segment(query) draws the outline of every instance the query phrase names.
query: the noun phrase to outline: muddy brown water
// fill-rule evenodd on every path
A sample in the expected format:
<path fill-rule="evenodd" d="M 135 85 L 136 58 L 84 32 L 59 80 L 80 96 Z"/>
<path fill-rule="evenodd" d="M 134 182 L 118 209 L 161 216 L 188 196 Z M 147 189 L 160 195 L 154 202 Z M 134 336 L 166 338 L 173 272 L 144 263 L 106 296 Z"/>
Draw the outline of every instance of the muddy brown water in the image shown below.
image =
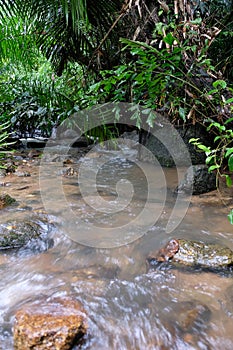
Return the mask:
<path fill-rule="evenodd" d="M 146 163 L 136 165 L 132 154 L 123 155 L 117 150 L 105 152 L 99 150 L 79 159 L 71 155 L 72 162 L 64 167 L 62 162 L 44 162 L 42 173 L 39 159 L 27 159 L 20 163 L 19 170 L 30 172 L 31 177 L 19 177 L 13 174 L 1 179 L 4 184 L 0 189 L 17 199 L 18 205 L 9 207 L 0 211 L 0 220 L 3 224 L 6 220 L 29 218 L 33 215 L 48 216 L 53 228 L 50 235 L 54 242 L 53 247 L 42 253 L 36 253 L 25 251 L 1 251 L 0 260 L 1 277 L 0 284 L 0 349 L 13 350 L 12 329 L 15 311 L 24 303 L 43 297 L 72 295 L 83 303 L 88 313 L 89 332 L 83 349 L 143 350 L 148 349 L 212 349 L 233 350 L 233 306 L 232 302 L 233 288 L 232 272 L 215 272 L 178 269 L 163 265 L 147 272 L 146 257 L 152 250 L 158 249 L 172 237 L 200 240 L 223 244 L 233 249 L 233 228 L 226 219 L 229 209 L 220 200 L 217 192 L 191 198 L 191 202 L 185 216 L 181 205 L 179 214 L 183 217 L 179 225 L 170 233 L 166 233 L 166 226 L 176 200 L 173 192 L 177 185 L 177 173 L 175 169 L 162 169 L 163 177 L 161 169 Z M 148 215 L 158 212 L 154 223 L 141 237 L 138 231 L 141 221 L 137 222 L 135 234 L 131 237 L 132 243 L 125 242 L 122 235 L 119 247 L 94 247 L 98 240 L 98 235 L 86 245 L 72 240 L 66 229 L 68 222 L 64 221 L 64 207 L 72 210 L 73 215 L 77 220 L 69 223 L 78 233 L 80 219 L 89 223 L 96 223 L 101 227 L 123 227 L 133 218 L 137 217 L 148 199 L 148 186 L 145 180 L 150 177 L 150 189 L 156 188 L 155 192 L 149 197 Z M 117 197 L 116 183 L 126 178 L 133 184 L 134 190 L 130 205 L 114 214 L 104 211 L 96 212 L 95 206 L 102 205 L 98 196 L 113 203 Z M 183 313 L 181 305 L 194 301 L 206 305 L 210 311 L 210 317 L 202 319 L 200 328 L 197 323 L 187 331 L 179 328 L 179 316 Z M 98 193 L 91 192 L 92 207 L 83 200 L 80 185 L 79 171 L 81 163 L 85 165 L 87 172 L 97 168 L 100 156 L 102 166 L 97 175 Z M 45 203 L 48 199 L 41 195 L 41 187 L 46 188 L 52 197 L 51 206 L 48 214 Z M 61 198 L 59 192 L 62 187 L 63 193 Z M 100 242 L 106 238 L 99 237 Z M 84 238 L 78 234 L 76 238 Z M 113 236 L 114 245 L 117 242 Z M 88 175 L 86 179 L 88 186 Z"/>

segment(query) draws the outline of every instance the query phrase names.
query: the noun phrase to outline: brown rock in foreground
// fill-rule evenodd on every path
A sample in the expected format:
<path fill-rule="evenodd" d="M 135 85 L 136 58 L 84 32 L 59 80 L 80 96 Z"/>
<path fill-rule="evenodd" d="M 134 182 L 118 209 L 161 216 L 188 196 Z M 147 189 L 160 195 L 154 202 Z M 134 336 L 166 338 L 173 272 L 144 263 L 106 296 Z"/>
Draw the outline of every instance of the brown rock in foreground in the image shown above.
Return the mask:
<path fill-rule="evenodd" d="M 28 350 L 32 349 L 37 350 L 67 350 L 71 349 L 73 345 L 78 344 L 81 339 L 87 331 L 86 314 L 81 304 L 77 301 L 71 298 L 65 297 L 67 298 L 55 298 L 49 301 L 35 304 L 27 304 L 22 309 L 18 310 L 15 316 L 14 332 L 14 347 L 18 350 Z"/>

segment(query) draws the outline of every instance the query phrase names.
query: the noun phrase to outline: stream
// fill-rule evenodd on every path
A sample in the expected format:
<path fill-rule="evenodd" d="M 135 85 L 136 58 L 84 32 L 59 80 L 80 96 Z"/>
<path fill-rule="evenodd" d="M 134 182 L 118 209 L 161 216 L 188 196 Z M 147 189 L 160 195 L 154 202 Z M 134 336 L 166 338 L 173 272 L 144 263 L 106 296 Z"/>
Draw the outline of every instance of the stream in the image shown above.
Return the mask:
<path fill-rule="evenodd" d="M 0 223 L 19 218 L 47 217 L 50 225 L 49 238 L 52 243 L 48 248 L 7 250 L 0 251 L 1 278 L 0 283 L 0 349 L 13 350 L 12 328 L 16 310 L 29 301 L 42 297 L 71 295 L 82 302 L 88 314 L 88 333 L 81 349 L 140 350 L 157 350 L 172 349 L 176 350 L 211 349 L 233 350 L 233 283 L 232 272 L 215 272 L 173 267 L 166 263 L 148 271 L 146 259 L 150 252 L 157 250 L 173 237 L 220 243 L 227 246 L 233 250 L 233 229 L 227 219 L 229 208 L 225 207 L 218 197 L 217 191 L 212 193 L 193 197 L 189 201 L 186 197 L 181 198 L 176 214 L 180 217 L 180 222 L 174 223 L 172 232 L 167 232 L 166 228 L 171 216 L 177 197 L 173 194 L 178 182 L 176 169 L 163 169 L 159 166 L 135 161 L 135 151 L 128 148 L 110 150 L 97 147 L 87 154 L 74 149 L 67 155 L 62 155 L 59 159 L 59 151 L 54 147 L 41 160 L 37 157 L 18 156 L 19 170 L 29 172 L 30 176 L 21 177 L 13 173 L 0 180 L 5 182 L 0 189 L 16 199 L 17 204 L 0 210 Z M 201 307 L 203 311 L 192 322 L 192 312 Z"/>

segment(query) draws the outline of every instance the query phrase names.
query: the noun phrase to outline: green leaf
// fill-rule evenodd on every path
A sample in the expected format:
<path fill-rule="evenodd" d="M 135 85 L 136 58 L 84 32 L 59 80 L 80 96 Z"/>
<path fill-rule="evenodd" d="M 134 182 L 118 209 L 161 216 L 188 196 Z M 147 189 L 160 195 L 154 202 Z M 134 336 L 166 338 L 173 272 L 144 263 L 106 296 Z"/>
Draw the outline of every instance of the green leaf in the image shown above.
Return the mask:
<path fill-rule="evenodd" d="M 233 117 L 228 119 L 227 120 L 224 124 L 227 124 L 232 122 L 233 121 Z"/>
<path fill-rule="evenodd" d="M 221 136 L 217 136 L 214 138 L 214 142 L 215 142 L 220 139 L 221 139 Z"/>
<path fill-rule="evenodd" d="M 171 33 L 169 33 L 166 35 L 167 36 L 163 38 L 164 42 L 170 45 L 172 45 L 175 40 L 176 40 Z"/>
<path fill-rule="evenodd" d="M 200 139 L 198 138 L 191 138 L 190 140 L 189 138 L 189 143 L 195 143 Z"/>
<path fill-rule="evenodd" d="M 232 153 L 228 160 L 228 166 L 230 171 L 233 171 L 233 155 Z"/>
<path fill-rule="evenodd" d="M 233 138 L 233 132 L 230 128 L 229 130 L 226 130 L 227 134 L 227 135 L 224 136 L 229 139 L 229 138 Z"/>
<path fill-rule="evenodd" d="M 233 98 L 230 98 L 226 100 L 225 103 L 226 104 L 228 104 L 233 102 Z"/>
<path fill-rule="evenodd" d="M 232 185 L 232 180 L 230 176 L 229 175 L 225 175 L 226 179 L 226 183 L 227 187 L 231 187 Z"/>
<path fill-rule="evenodd" d="M 213 85 L 214 88 L 218 88 L 225 89 L 227 87 L 227 83 L 223 80 L 218 80 L 214 82 Z"/>
<path fill-rule="evenodd" d="M 180 117 L 184 120 L 182 121 L 186 121 L 185 110 L 183 107 L 179 107 L 179 113 Z"/>
<path fill-rule="evenodd" d="M 211 128 L 212 127 L 214 126 L 215 127 L 221 132 L 221 131 L 225 131 L 226 129 L 226 127 L 225 126 L 220 124 L 221 123 L 216 122 L 212 122 L 214 123 L 211 123 L 207 129 L 208 132 Z"/>
<path fill-rule="evenodd" d="M 211 155 L 207 157 L 206 160 L 206 164 L 208 164 L 212 161 L 215 156 L 216 155 Z"/>
<path fill-rule="evenodd" d="M 208 168 L 208 172 L 210 172 L 216 169 L 220 168 L 220 165 L 213 165 Z"/>
<path fill-rule="evenodd" d="M 233 225 L 233 208 L 228 215 L 228 219 L 231 224 Z"/>
<path fill-rule="evenodd" d="M 154 124 L 154 121 L 156 117 L 156 114 L 152 111 L 151 110 L 148 116 L 147 121 L 148 125 L 152 128 Z"/>
<path fill-rule="evenodd" d="M 202 19 L 203 18 L 199 17 L 194 20 L 190 21 L 190 23 L 195 24 L 201 24 L 202 23 Z"/>
<path fill-rule="evenodd" d="M 225 158 L 226 158 L 233 153 L 233 148 L 228 148 L 225 154 Z"/>
<path fill-rule="evenodd" d="M 191 45 L 191 50 L 195 53 L 197 50 L 197 45 L 193 45 L 192 47 Z"/>
<path fill-rule="evenodd" d="M 165 28 L 165 26 L 163 22 L 158 22 L 157 24 L 156 22 L 155 29 L 156 30 L 158 34 L 162 35 L 163 33 L 163 28 Z"/>
<path fill-rule="evenodd" d="M 205 145 L 200 144 L 198 145 L 197 146 L 197 147 L 205 152 L 208 152 L 209 154 L 210 150 L 210 147 L 205 146 Z"/>
<path fill-rule="evenodd" d="M 209 91 L 208 91 L 207 95 L 211 95 L 219 91 L 217 89 L 213 89 Z"/>

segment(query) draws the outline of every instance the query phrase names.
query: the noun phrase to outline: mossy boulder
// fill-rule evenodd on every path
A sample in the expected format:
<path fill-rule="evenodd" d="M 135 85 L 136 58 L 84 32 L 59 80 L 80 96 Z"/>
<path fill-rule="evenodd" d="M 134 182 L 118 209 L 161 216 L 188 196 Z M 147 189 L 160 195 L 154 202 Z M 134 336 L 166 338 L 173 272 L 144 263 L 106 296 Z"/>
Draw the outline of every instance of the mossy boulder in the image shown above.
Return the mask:
<path fill-rule="evenodd" d="M 1 209 L 12 204 L 16 202 L 16 200 L 9 195 L 7 194 L 0 194 L 0 209 Z"/>
<path fill-rule="evenodd" d="M 233 267 L 233 251 L 229 247 L 223 246 L 219 244 L 215 244 L 189 240 L 183 239 L 171 239 L 167 244 L 158 251 L 149 255 L 147 262 L 150 266 L 157 262 L 159 263 L 169 261 L 176 264 L 181 264 L 194 267 L 196 266 L 206 268 L 211 268 L 216 269 L 220 268 Z"/>
<path fill-rule="evenodd" d="M 49 224 L 47 222 L 37 219 L 33 219 L 20 221 L 15 220 L 13 221 L 9 221 L 0 225 L 0 250 L 17 248 L 29 246 L 31 243 L 34 247 L 38 244 L 39 247 L 41 241 L 48 241 L 48 234 L 50 230 Z"/>

